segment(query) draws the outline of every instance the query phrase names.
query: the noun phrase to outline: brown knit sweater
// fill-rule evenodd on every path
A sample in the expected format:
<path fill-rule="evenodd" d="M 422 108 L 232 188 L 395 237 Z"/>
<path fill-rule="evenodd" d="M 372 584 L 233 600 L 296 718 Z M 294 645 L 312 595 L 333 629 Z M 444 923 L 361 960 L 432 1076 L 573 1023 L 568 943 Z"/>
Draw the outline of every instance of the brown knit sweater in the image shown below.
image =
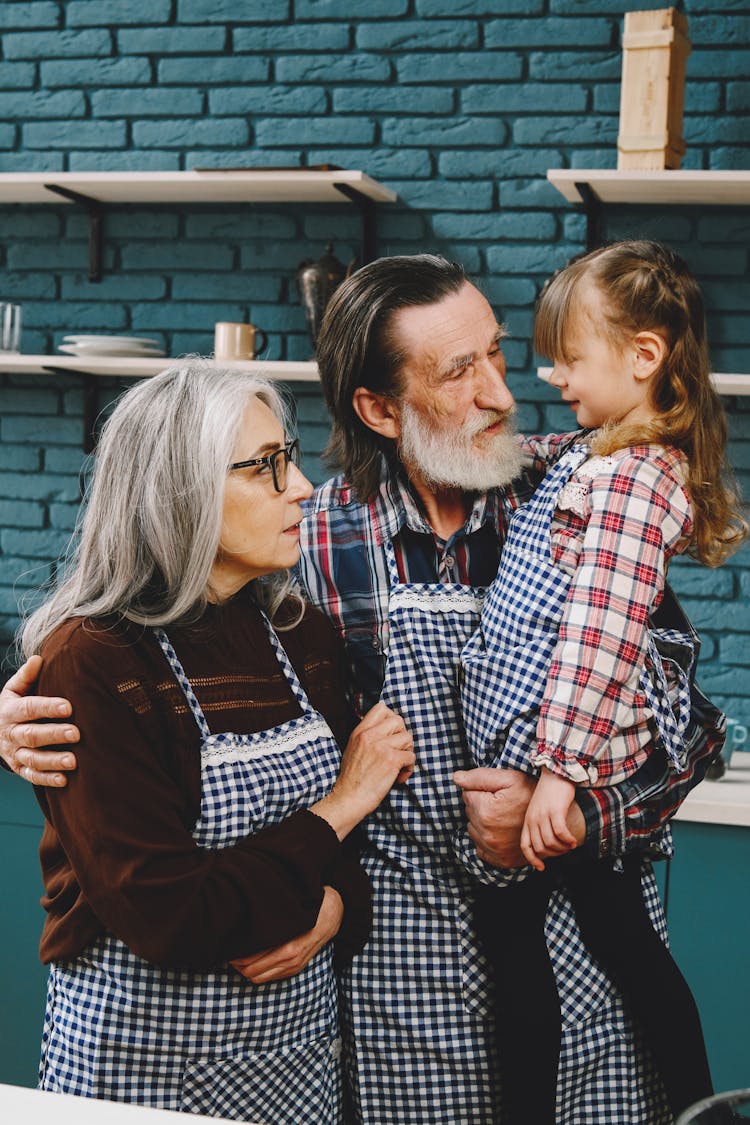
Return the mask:
<path fill-rule="evenodd" d="M 181 690 L 151 632 L 131 624 L 77 619 L 60 626 L 45 644 L 38 694 L 69 697 L 82 738 L 75 749 L 79 766 L 64 789 L 38 788 L 35 792 L 47 820 L 40 849 L 47 914 L 40 949 L 42 961 L 71 959 L 104 931 L 117 935 L 134 953 L 162 967 L 202 969 L 281 944 L 314 926 L 326 883 L 339 889 L 345 902 L 345 919 L 337 943 L 337 960 L 352 956 L 365 942 L 370 920 L 369 885 L 364 873 L 324 820 L 304 810 L 223 850 L 200 850 L 190 835 L 200 809 L 200 734 Z M 301 713 L 279 666 L 247 587 L 223 607 L 210 607 L 197 625 L 166 630 L 213 732 L 250 733 L 276 726 Z M 313 705 L 322 712 L 343 747 L 349 730 L 341 652 L 329 623 L 311 607 L 298 627 L 278 634 Z"/>

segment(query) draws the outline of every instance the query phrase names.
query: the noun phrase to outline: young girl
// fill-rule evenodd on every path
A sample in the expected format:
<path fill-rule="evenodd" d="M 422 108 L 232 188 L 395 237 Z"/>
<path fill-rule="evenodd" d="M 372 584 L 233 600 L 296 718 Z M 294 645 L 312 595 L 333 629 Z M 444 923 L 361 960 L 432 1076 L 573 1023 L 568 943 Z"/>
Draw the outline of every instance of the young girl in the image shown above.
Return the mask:
<path fill-rule="evenodd" d="M 529 441 L 529 449 L 557 460 L 533 497 L 512 519 L 497 578 L 488 591 L 479 629 L 462 653 L 462 701 L 469 745 L 476 764 L 521 769 L 540 776 L 524 822 L 521 849 L 538 872 L 508 888 L 481 887 L 477 906 L 478 924 L 496 974 L 505 1122 L 554 1123 L 556 1063 L 560 1032 L 560 1009 L 546 953 L 544 926 L 549 894 L 561 882 L 572 901 L 585 942 L 625 995 L 658 1067 L 673 1114 L 712 1092 L 697 1009 L 686 983 L 650 922 L 641 895 L 640 858 L 584 860 L 573 854 L 545 867 L 544 862 L 576 846 L 566 820 L 578 786 L 601 787 L 624 783 L 654 755 L 666 755 L 671 769 L 682 770 L 695 649 L 686 618 L 680 631 L 654 632 L 654 614 L 679 608 L 665 584 L 670 559 L 686 552 L 708 565 L 718 565 L 745 536 L 735 497 L 722 481 L 726 429 L 722 408 L 710 381 L 703 306 L 699 287 L 682 260 L 659 243 L 634 241 L 611 245 L 575 260 L 549 281 L 540 298 L 535 325 L 535 348 L 555 361 L 551 378 L 583 428 L 579 433 Z"/>

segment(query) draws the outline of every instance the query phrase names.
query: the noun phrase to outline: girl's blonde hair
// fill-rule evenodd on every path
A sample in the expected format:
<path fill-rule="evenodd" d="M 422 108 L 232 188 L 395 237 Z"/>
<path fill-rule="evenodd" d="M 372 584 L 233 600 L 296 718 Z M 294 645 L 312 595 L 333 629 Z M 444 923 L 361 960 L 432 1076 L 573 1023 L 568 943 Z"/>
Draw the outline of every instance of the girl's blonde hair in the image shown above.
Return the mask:
<path fill-rule="evenodd" d="M 601 455 L 636 444 L 654 443 L 676 447 L 686 454 L 686 487 L 692 501 L 694 526 L 688 553 L 708 566 L 717 566 L 739 545 L 748 533 L 739 498 L 725 459 L 727 428 L 724 410 L 711 381 L 703 299 L 700 288 L 684 261 L 667 247 L 650 240 L 629 240 L 608 245 L 573 260 L 549 280 L 541 292 L 536 310 L 534 347 L 541 356 L 569 361 L 569 342 L 585 311 L 581 283 L 593 284 L 602 298 L 604 324 L 586 325 L 604 334 L 621 351 L 639 331 L 656 331 L 666 343 L 666 356 L 652 383 L 652 404 L 658 415 L 647 424 L 614 424 L 603 427 L 595 440 L 595 452 Z"/>
<path fill-rule="evenodd" d="M 36 652 L 57 626 L 73 616 L 123 618 L 143 625 L 164 626 L 194 622 L 205 610 L 210 590 L 210 576 L 220 543 L 225 482 L 246 407 L 255 397 L 269 407 L 286 431 L 287 409 L 274 385 L 255 375 L 217 368 L 194 359 L 139 383 L 123 395 L 102 430 L 95 457 L 93 475 L 66 558 L 46 601 L 29 616 L 19 633 L 18 646 L 24 658 Z M 253 581 L 255 597 L 271 619 L 283 603 L 286 628 L 299 621 L 304 606 L 288 571 L 283 570 Z"/>

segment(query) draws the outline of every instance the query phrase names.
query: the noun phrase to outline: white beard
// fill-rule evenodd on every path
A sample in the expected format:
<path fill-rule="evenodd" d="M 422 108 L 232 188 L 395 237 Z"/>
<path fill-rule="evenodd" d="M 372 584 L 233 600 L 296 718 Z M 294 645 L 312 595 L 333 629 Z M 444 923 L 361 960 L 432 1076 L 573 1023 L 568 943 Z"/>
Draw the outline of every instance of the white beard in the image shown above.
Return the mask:
<path fill-rule="evenodd" d="M 510 416 L 515 412 L 487 411 L 473 424 L 460 429 L 438 428 L 425 421 L 423 417 L 407 403 L 402 402 L 400 414 L 401 434 L 398 452 L 405 465 L 415 466 L 427 485 L 433 488 L 457 488 L 463 491 L 483 493 L 494 487 L 506 485 L 519 476 L 527 460 L 516 439 L 516 431 Z M 482 446 L 474 442 L 475 437 L 489 426 L 502 419 L 506 420 L 503 428 Z"/>

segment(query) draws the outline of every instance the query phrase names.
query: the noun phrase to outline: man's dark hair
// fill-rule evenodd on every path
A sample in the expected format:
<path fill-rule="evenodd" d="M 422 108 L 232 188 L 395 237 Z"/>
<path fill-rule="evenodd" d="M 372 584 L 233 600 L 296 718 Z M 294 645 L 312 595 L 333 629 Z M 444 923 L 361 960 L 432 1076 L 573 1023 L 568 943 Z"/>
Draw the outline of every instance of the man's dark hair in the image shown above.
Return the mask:
<path fill-rule="evenodd" d="M 361 268 L 339 286 L 328 304 L 317 342 L 317 358 L 324 395 L 332 421 L 332 433 L 324 454 L 334 469 L 343 471 L 358 500 L 365 501 L 378 492 L 382 452 L 388 453 L 392 443 L 363 424 L 352 406 L 354 391 L 360 386 L 396 399 L 402 391 L 400 372 L 406 357 L 391 331 L 394 314 L 404 308 L 434 304 L 458 292 L 468 280 L 462 266 L 439 256 L 425 254 L 381 258 Z"/>

